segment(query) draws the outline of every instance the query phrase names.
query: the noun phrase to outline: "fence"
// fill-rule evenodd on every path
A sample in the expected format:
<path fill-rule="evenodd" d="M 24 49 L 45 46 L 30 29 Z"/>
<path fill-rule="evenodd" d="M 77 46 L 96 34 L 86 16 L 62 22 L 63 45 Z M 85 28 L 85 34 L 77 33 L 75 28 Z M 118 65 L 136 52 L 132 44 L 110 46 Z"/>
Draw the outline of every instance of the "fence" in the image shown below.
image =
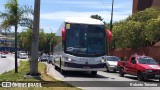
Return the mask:
<path fill-rule="evenodd" d="M 160 62 L 160 46 L 156 46 L 158 47 L 155 46 L 153 47 L 149 47 L 141 48 L 133 50 L 131 49 L 121 49 L 117 50 L 119 49 L 113 50 L 112 49 L 109 53 L 109 55 L 112 55 L 120 57 L 122 60 L 126 60 L 129 59 L 130 56 L 136 53 L 136 54 L 140 55 L 144 55 L 149 56 L 153 58 L 157 61 Z"/>

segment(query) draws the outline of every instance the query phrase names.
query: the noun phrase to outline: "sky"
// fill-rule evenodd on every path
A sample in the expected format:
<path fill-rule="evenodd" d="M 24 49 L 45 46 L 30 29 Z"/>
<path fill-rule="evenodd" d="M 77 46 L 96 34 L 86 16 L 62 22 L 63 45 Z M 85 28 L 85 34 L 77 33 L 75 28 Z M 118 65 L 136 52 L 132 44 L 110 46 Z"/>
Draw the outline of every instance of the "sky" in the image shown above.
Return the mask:
<path fill-rule="evenodd" d="M 56 33 L 58 29 L 63 21 L 65 17 L 89 17 L 92 15 L 98 14 L 99 15 L 103 18 L 105 22 L 109 23 L 111 18 L 111 12 L 112 0 L 41 0 L 41 4 L 40 19 L 40 28 L 43 28 L 45 33 L 51 33 L 52 30 L 52 33 Z M 114 0 L 114 9 L 113 18 L 113 22 L 125 19 L 126 18 L 130 15 L 132 14 L 132 0 Z M 34 7 L 34 0 L 20 0 L 18 1 L 20 6 L 24 5 L 28 5 Z M 9 0 L 0 0 L 0 11 L 4 12 L 4 4 Z M 19 27 L 18 32 L 20 32 L 24 29 L 23 27 Z M 13 31 L 15 30 L 10 30 Z M 1 19 L 0 21 L 1 23 Z"/>

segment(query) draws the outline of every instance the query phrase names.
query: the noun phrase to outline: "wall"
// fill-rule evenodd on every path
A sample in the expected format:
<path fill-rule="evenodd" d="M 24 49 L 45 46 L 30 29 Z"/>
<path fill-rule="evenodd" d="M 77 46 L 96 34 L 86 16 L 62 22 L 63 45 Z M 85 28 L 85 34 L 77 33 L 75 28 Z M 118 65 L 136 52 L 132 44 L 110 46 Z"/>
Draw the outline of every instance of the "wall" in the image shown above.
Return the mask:
<path fill-rule="evenodd" d="M 123 60 L 127 60 L 130 56 L 131 55 L 135 54 L 136 53 L 139 55 L 144 55 L 152 57 L 157 61 L 160 62 L 160 46 L 155 47 L 157 46 L 153 47 L 148 47 L 136 49 L 135 50 L 129 49 L 122 49 L 120 50 L 116 49 L 118 50 L 113 50 L 109 52 L 109 55 L 112 55 L 117 56 L 123 59 Z"/>

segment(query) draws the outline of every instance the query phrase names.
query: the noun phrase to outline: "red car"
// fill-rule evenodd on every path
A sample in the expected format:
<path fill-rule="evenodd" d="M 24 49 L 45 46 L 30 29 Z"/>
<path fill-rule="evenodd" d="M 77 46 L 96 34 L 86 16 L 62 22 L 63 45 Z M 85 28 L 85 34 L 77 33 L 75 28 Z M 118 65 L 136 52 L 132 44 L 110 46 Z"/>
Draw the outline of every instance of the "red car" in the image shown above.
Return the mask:
<path fill-rule="evenodd" d="M 155 79 L 159 79 L 160 82 L 160 65 L 158 65 L 158 63 L 152 58 L 148 56 L 132 55 L 128 61 L 127 62 L 123 61 L 119 61 L 117 67 L 118 65 L 119 72 L 119 76 L 123 77 L 125 73 L 126 74 L 129 74 L 137 76 L 138 80 L 142 80 Z"/>

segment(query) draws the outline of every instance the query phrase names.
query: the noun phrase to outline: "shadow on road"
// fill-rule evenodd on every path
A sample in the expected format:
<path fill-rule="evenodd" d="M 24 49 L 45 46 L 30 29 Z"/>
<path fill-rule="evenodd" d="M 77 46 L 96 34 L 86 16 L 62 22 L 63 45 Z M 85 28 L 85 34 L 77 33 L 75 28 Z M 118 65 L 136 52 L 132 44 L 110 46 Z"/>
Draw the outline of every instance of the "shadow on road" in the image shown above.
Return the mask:
<path fill-rule="evenodd" d="M 65 71 L 65 73 L 61 75 L 63 75 L 65 77 L 77 77 L 90 78 L 108 78 L 110 77 L 103 76 L 98 74 L 98 73 L 97 71 L 97 75 L 93 76 L 93 75 L 90 74 L 92 73 L 85 71 Z M 60 69 L 56 69 L 59 73 L 60 73 Z"/>
<path fill-rule="evenodd" d="M 124 76 L 124 78 L 126 78 L 134 80 L 138 80 L 136 76 L 135 76 L 127 75 L 129 76 Z M 153 79 L 149 79 L 151 80 L 140 81 L 143 82 L 158 82 L 160 81 L 156 81 Z"/>

